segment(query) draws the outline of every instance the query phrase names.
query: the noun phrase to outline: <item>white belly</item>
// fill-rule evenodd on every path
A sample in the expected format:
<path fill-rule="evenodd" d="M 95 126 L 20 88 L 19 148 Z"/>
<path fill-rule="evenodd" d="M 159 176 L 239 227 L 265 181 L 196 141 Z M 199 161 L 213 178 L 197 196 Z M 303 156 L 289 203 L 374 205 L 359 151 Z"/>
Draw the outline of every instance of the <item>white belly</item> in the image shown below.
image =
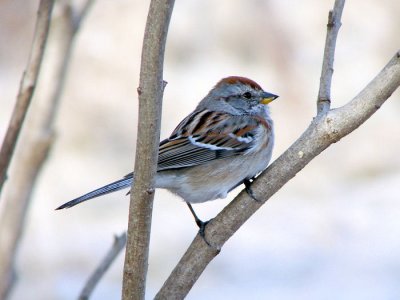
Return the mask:
<path fill-rule="evenodd" d="M 163 171 L 158 173 L 156 179 L 156 188 L 165 188 L 184 199 L 184 201 L 192 203 L 199 203 L 226 197 L 229 191 L 241 183 L 247 178 L 251 178 L 266 168 L 271 157 L 271 149 L 267 149 L 261 153 L 252 154 L 219 160 L 195 167 L 173 170 Z"/>

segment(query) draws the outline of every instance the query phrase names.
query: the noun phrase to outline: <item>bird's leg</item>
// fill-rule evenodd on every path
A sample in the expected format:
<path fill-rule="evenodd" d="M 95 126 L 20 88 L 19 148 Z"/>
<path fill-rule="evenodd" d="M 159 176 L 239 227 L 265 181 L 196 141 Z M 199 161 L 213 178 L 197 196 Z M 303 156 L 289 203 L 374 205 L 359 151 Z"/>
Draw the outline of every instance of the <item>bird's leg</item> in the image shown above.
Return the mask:
<path fill-rule="evenodd" d="M 193 208 L 189 202 L 186 202 L 186 203 L 190 210 L 194 218 L 196 223 L 199 228 L 199 233 L 200 235 L 204 240 L 207 244 L 207 245 L 211 246 L 207 240 L 206 241 L 205 234 L 205 230 L 206 226 L 209 222 L 210 221 L 203 222 L 205 221 L 200 220 L 198 216 L 196 214 Z"/>
<path fill-rule="evenodd" d="M 263 201 L 258 200 L 255 196 L 251 188 L 251 183 L 253 182 L 254 178 L 254 177 L 250 179 L 246 178 L 243 182 L 245 186 L 245 189 L 248 194 L 252 199 L 258 203 L 260 203 Z"/>

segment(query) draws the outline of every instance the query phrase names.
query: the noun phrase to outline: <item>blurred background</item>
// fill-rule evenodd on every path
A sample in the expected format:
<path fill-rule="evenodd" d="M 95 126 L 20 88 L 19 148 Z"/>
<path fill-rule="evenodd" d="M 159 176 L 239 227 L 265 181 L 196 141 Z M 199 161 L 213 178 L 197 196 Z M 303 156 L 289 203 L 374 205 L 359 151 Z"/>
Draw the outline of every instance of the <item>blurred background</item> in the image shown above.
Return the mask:
<path fill-rule="evenodd" d="M 322 153 L 286 185 L 227 242 L 221 253 L 209 266 L 189 294 L 187 299 L 400 299 L 400 92 L 396 91 L 378 112 L 357 130 Z M 34 192 L 17 261 L 18 281 L 10 299 L 75 299 L 87 278 L 111 246 L 113 236 L 126 230 L 129 198 L 120 192 L 91 201 L 69 210 L 53 211 L 60 204 L 129 173 L 133 169 L 136 138 L 137 97 L 142 39 L 149 1 L 96 0 L 77 36 L 65 88 L 56 123 L 57 137 Z M 241 75 L 254 79 L 265 89 L 281 97 L 271 105 L 276 131 L 276 145 L 273 158 L 277 158 L 306 128 L 315 114 L 328 11 L 335 1 L 303 0 L 176 1 L 170 26 L 165 59 L 164 79 L 168 82 L 164 96 L 161 138 L 167 137 L 181 119 L 189 113 L 219 79 L 229 75 Z M 400 2 L 396 0 L 354 0 L 346 2 L 337 44 L 332 91 L 332 106 L 337 107 L 347 103 L 379 72 L 400 47 Z M 4 137 L 28 56 L 34 28 L 38 0 L 1 0 L 0 8 L 0 139 Z M 147 299 L 153 298 L 196 234 L 197 228 L 186 206 L 181 200 L 165 191 L 158 189 L 154 205 Z M 122 253 L 96 289 L 92 299 L 120 299 L 123 261 Z M 203 220 L 212 218 L 238 193 L 238 188 L 225 199 L 194 206 Z"/>

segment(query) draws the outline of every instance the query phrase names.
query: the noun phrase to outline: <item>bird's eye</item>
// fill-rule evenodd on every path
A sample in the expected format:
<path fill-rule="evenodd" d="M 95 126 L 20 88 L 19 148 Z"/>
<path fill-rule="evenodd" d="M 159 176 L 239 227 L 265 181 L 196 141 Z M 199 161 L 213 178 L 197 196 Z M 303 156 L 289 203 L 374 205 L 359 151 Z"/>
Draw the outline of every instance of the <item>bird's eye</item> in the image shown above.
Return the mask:
<path fill-rule="evenodd" d="M 242 96 L 248 99 L 250 99 L 252 96 L 250 92 L 245 92 Z"/>

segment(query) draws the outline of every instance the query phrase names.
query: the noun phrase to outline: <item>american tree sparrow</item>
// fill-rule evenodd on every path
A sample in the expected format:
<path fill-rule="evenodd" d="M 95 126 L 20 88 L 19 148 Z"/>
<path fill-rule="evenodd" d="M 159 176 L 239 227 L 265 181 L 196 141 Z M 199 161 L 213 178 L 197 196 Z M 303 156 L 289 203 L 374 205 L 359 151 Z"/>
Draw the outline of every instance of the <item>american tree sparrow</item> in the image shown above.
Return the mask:
<path fill-rule="evenodd" d="M 166 189 L 183 198 L 189 206 L 200 228 L 204 230 L 205 223 L 199 220 L 192 209 L 190 203 L 199 203 L 220 198 L 225 198 L 229 192 L 240 184 L 244 183 L 250 195 L 249 181 L 266 168 L 270 160 L 274 143 L 273 123 L 267 105 L 279 96 L 264 91 L 257 83 L 247 78 L 236 76 L 231 76 L 221 80 L 216 85 L 198 105 L 196 109 L 183 120 L 172 133 L 170 137 L 161 142 L 159 148 L 158 167 L 155 180 L 155 187 Z M 120 179 L 61 205 L 58 209 L 69 208 L 90 199 L 126 188 L 130 187 L 133 181 L 133 172 Z"/>

